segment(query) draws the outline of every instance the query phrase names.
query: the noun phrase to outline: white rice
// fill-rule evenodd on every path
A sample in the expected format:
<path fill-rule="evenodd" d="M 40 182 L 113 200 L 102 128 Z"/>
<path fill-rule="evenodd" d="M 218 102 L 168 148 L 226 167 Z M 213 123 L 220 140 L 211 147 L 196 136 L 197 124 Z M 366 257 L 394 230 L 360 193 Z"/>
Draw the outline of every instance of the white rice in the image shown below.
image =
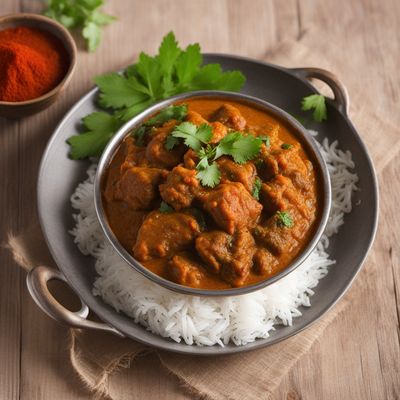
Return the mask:
<path fill-rule="evenodd" d="M 74 216 L 76 224 L 71 232 L 78 247 L 83 254 L 93 256 L 96 260 L 95 266 L 98 276 L 94 282 L 93 293 L 101 298 L 118 312 L 122 312 L 154 333 L 190 345 L 210 346 L 216 344 L 223 346 L 230 341 L 237 345 L 243 345 L 259 338 L 266 338 L 276 324 L 292 325 L 293 318 L 301 316 L 299 306 L 311 306 L 310 299 L 320 279 L 328 273 L 328 268 L 336 262 L 328 257 L 327 251 L 330 236 L 337 233 L 344 220 L 344 214 L 352 210 L 351 198 L 359 177 L 350 171 L 354 166 L 351 153 L 339 150 L 337 140 L 330 145 L 326 138 L 319 146 L 328 166 L 332 183 L 332 208 L 327 228 L 317 247 L 300 267 L 276 283 L 256 292 L 241 296 L 225 298 L 211 298 L 183 295 L 167 290 L 144 277 L 124 262 L 107 241 L 98 222 L 95 212 L 93 196 L 93 181 L 97 165 L 92 164 L 87 172 L 89 178 L 78 186 L 71 198 L 72 206 L 80 212 Z"/>

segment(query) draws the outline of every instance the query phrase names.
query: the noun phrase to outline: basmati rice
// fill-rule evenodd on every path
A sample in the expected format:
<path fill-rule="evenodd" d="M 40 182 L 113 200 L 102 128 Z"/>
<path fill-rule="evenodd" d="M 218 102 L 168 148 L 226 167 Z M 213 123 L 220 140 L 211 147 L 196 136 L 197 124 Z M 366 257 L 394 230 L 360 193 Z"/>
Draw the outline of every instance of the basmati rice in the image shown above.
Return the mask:
<path fill-rule="evenodd" d="M 96 167 L 93 163 L 87 171 L 88 177 L 83 183 L 79 184 L 71 198 L 72 206 L 79 211 L 74 217 L 76 225 L 71 232 L 78 247 L 83 254 L 92 256 L 96 259 L 95 266 L 98 276 L 93 285 L 93 293 L 101 298 L 118 312 L 122 312 L 155 334 L 190 345 L 211 346 L 217 344 L 223 346 L 231 342 L 237 345 L 244 345 L 257 339 L 268 337 L 276 324 L 292 325 L 294 318 L 301 316 L 300 306 L 311 306 L 310 297 L 314 294 L 313 290 L 335 262 L 327 252 L 330 237 L 338 232 L 339 227 L 344 223 L 344 214 L 350 212 L 352 208 L 351 198 L 353 191 L 357 190 L 358 176 L 350 170 L 354 169 L 351 153 L 339 150 L 337 140 L 330 144 L 325 138 L 319 146 L 322 154 L 327 163 L 332 183 L 332 208 L 326 229 L 316 248 L 302 265 L 285 277 L 264 289 L 242 296 L 223 298 L 212 298 L 184 295 L 170 291 L 152 282 L 126 264 L 108 242 L 102 231 L 95 212 L 93 194 L 93 184 Z M 309 132 L 315 136 L 317 132 Z"/>

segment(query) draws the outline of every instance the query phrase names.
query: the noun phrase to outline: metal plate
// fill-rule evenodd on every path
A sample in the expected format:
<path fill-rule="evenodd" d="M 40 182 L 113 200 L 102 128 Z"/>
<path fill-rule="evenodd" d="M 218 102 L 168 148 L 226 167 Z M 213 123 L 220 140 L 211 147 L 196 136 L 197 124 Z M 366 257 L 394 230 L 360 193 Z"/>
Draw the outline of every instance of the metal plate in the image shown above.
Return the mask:
<path fill-rule="evenodd" d="M 41 225 L 51 252 L 59 268 L 63 272 L 71 286 L 92 311 L 104 321 L 129 337 L 148 345 L 163 349 L 181 353 L 201 355 L 216 355 L 243 352 L 269 345 L 287 338 L 299 332 L 314 322 L 333 306 L 349 287 L 359 270 L 373 241 L 377 225 L 378 203 L 377 182 L 371 160 L 363 143 L 349 119 L 332 102 L 328 102 L 329 117 L 327 121 L 314 127 L 319 132 L 318 140 L 328 137 L 330 141 L 339 140 L 341 150 L 351 150 L 359 179 L 359 189 L 353 197 L 354 210 L 345 217 L 345 223 L 330 241 L 329 253 L 336 263 L 325 278 L 320 281 L 315 294 L 311 299 L 312 307 L 301 307 L 302 317 L 294 319 L 293 326 L 278 326 L 269 338 L 257 340 L 245 346 L 207 347 L 191 346 L 160 337 L 149 332 L 122 314 L 118 313 L 99 298 L 92 295 L 92 285 L 95 278 L 94 259 L 81 254 L 68 233 L 74 224 L 72 216 L 73 210 L 70 204 L 70 197 L 78 183 L 85 179 L 88 162 L 69 160 L 68 155 L 69 147 L 65 142 L 68 137 L 75 133 L 82 117 L 96 109 L 95 102 L 97 90 L 93 89 L 86 95 L 68 112 L 55 131 L 43 156 L 39 177 L 38 190 L 38 208 Z M 239 69 L 248 78 L 242 92 L 265 100 L 293 114 L 298 114 L 301 99 L 312 92 L 317 92 L 308 81 L 298 77 L 294 71 L 249 59 L 221 54 L 209 54 L 204 57 L 205 63 L 220 63 L 225 70 Z"/>

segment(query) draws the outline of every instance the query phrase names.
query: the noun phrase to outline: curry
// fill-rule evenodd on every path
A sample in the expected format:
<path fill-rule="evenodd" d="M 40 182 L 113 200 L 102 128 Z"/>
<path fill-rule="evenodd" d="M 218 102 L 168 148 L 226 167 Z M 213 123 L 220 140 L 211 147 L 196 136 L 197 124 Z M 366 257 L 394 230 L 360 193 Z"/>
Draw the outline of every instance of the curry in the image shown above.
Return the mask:
<path fill-rule="evenodd" d="M 167 109 L 164 119 L 155 116 L 125 138 L 108 167 L 103 184 L 103 202 L 110 226 L 118 240 L 133 257 L 154 273 L 179 284 L 204 289 L 223 289 L 250 285 L 269 278 L 285 268 L 305 248 L 313 234 L 320 211 L 320 195 L 318 191 L 318 172 L 313 166 L 313 160 L 288 126 L 263 110 L 246 103 L 200 96 L 175 105 L 180 111 L 179 118 Z"/>

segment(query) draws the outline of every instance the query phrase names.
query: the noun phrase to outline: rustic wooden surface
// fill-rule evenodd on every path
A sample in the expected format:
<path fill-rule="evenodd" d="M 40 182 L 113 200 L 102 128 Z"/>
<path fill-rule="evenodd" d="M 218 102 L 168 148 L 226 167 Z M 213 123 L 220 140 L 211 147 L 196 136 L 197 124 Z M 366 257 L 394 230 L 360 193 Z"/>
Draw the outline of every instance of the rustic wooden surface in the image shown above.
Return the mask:
<path fill-rule="evenodd" d="M 94 55 L 80 50 L 77 72 L 65 95 L 47 111 L 20 121 L 7 121 L 0 118 L 0 240 L 5 241 L 8 231 L 22 231 L 36 216 L 35 192 L 38 166 L 44 147 L 56 124 L 71 105 L 92 86 L 93 76 L 125 65 L 135 58 L 140 50 L 155 51 L 163 34 L 172 29 L 183 44 L 199 40 L 204 51 L 234 53 L 260 58 L 281 40 L 299 38 L 305 30 L 314 27 L 324 30 L 335 44 L 351 50 L 345 57 L 358 68 L 363 68 L 370 80 L 363 83 L 365 96 L 375 100 L 377 109 L 398 125 L 400 121 L 398 106 L 400 98 L 400 84 L 398 70 L 400 63 L 400 2 L 396 0 L 263 1 L 234 0 L 152 1 L 108 0 L 106 10 L 119 17 L 119 21 L 107 28 L 102 45 Z M 400 240 L 398 203 L 400 164 L 395 158 L 380 174 L 381 200 L 380 226 L 372 255 L 359 278 L 363 280 L 363 295 L 356 289 L 349 291 L 353 305 L 332 324 L 308 354 L 302 358 L 283 380 L 276 394 L 277 399 L 400 399 L 399 317 L 400 297 L 399 246 Z M 0 249 L 0 400 L 69 399 L 88 399 L 92 397 L 81 386 L 69 367 L 66 351 L 67 331 L 42 314 L 31 300 L 25 287 L 25 273 L 15 266 L 7 251 Z M 120 399 L 186 399 L 190 397 L 179 389 L 177 382 L 159 367 L 156 359 L 148 358 L 137 364 L 136 379 L 128 371 L 120 373 L 111 383 L 114 394 L 123 380 L 131 379 L 131 390 L 119 394 Z M 0 15 L 20 11 L 40 12 L 42 6 L 40 0 L 0 0 Z"/>

